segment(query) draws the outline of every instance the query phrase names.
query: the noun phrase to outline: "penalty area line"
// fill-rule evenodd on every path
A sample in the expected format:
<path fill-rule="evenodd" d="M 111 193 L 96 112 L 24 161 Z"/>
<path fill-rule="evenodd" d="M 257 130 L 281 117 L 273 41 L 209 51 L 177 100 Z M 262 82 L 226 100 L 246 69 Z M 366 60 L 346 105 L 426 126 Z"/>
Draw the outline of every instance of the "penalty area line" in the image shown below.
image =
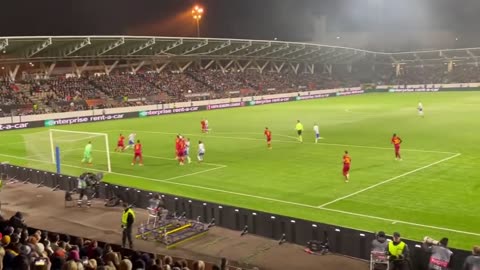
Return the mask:
<path fill-rule="evenodd" d="M 458 153 L 456 154 L 429 164 L 402 174 L 388 179 L 368 187 L 349 194 L 344 196 L 325 203 L 321 205 L 318 206 L 318 208 L 323 208 L 334 203 L 341 201 L 364 192 L 382 185 L 386 184 L 395 180 L 403 177 L 417 172 L 428 168 L 438 164 L 449 160 L 457 157 L 461 155 L 462 154 Z"/>
<path fill-rule="evenodd" d="M 476 236 L 480 236 L 480 234 L 476 233 L 440 227 L 404 221 L 380 217 L 345 211 L 328 208 L 319 208 L 316 206 L 300 203 L 287 201 L 255 195 L 213 188 L 171 181 L 172 180 L 200 173 L 198 172 L 192 174 L 163 179 L 157 179 L 146 177 L 113 172 L 108 174 L 110 174 L 146 180 L 179 186 L 182 186 L 191 188 L 204 190 L 233 195 L 250 198 L 279 203 L 287 205 L 293 205 L 313 209 L 320 211 L 328 211 L 346 215 L 362 217 L 362 218 L 373 219 L 391 223 L 395 222 L 416 227 L 420 227 L 445 231 Z M 0 154 L 0 156 L 4 156 L 19 159 L 26 159 L 20 157 L 3 154 Z M 83 167 L 70 165 L 68 166 L 84 169 Z M 106 172 L 102 170 L 92 169 L 93 171 Z M 210 170 L 222 169 L 221 167 L 209 169 Z M 37 159 L 32 161 L 38 161 Z"/>

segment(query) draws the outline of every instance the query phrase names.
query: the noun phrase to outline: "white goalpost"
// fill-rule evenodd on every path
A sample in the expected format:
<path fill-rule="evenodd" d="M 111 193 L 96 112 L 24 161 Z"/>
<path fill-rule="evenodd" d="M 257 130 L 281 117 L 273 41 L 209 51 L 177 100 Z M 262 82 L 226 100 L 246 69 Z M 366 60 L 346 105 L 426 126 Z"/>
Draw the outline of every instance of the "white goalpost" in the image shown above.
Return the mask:
<path fill-rule="evenodd" d="M 92 157 L 93 161 L 92 163 L 95 168 L 111 172 L 111 164 L 109 144 L 108 134 L 102 133 L 76 131 L 53 129 L 49 129 L 49 158 L 53 164 L 57 164 L 56 153 L 56 148 L 59 147 L 60 159 L 60 164 L 67 166 L 78 166 L 83 156 L 85 146 L 90 142 L 92 143 Z"/>

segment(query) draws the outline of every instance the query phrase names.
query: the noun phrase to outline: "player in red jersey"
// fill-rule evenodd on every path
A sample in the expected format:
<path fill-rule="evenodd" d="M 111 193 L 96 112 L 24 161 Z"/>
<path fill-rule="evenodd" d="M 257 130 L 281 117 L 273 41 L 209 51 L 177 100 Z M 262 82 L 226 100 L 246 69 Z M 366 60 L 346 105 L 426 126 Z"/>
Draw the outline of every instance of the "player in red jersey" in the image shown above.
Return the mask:
<path fill-rule="evenodd" d="M 184 155 L 185 143 L 183 139 L 180 135 L 177 135 L 175 146 L 176 152 L 176 159 L 178 160 L 179 164 L 180 165 L 184 165 Z"/>
<path fill-rule="evenodd" d="M 202 119 L 201 123 L 201 127 L 202 133 L 205 133 L 206 131 L 206 121 Z"/>
<path fill-rule="evenodd" d="M 345 178 L 345 182 L 348 182 L 349 180 L 349 173 L 351 161 L 351 157 L 349 156 L 348 151 L 345 151 L 343 158 L 343 175 Z"/>
<path fill-rule="evenodd" d="M 115 152 L 122 151 L 122 153 L 125 149 L 125 145 L 124 143 L 125 137 L 121 134 L 120 134 L 118 139 L 117 146 L 115 149 Z"/>
<path fill-rule="evenodd" d="M 136 164 L 137 160 L 139 160 L 139 165 L 142 166 L 143 166 L 142 148 L 142 143 L 141 145 L 140 140 L 137 140 L 136 145 L 135 143 L 133 150 L 134 148 L 134 156 L 133 160 L 131 164 L 132 166 Z"/>
<path fill-rule="evenodd" d="M 394 146 L 395 152 L 395 156 L 396 160 L 403 160 L 401 159 L 400 150 L 400 144 L 402 143 L 402 139 L 395 134 L 393 134 L 391 141 L 391 142 Z"/>
<path fill-rule="evenodd" d="M 272 133 L 271 132 L 268 128 L 269 127 L 266 127 L 264 133 L 264 134 L 266 137 L 267 143 L 267 147 L 270 149 L 272 149 L 271 142 L 271 137 Z"/>

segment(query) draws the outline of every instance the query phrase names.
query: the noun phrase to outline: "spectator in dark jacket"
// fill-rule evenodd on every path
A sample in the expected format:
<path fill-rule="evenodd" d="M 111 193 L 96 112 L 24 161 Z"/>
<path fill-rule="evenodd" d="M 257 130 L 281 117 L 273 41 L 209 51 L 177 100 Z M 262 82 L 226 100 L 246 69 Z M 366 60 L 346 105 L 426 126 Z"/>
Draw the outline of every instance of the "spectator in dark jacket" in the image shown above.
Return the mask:
<path fill-rule="evenodd" d="M 22 213 L 18 212 L 16 212 L 14 216 L 11 217 L 9 221 L 9 225 L 15 228 L 22 228 L 22 229 L 27 227 L 24 221 Z"/>
<path fill-rule="evenodd" d="M 463 268 L 463 270 L 476 270 L 480 269 L 480 246 L 474 246 L 472 251 L 472 255 L 468 256 L 465 260 Z"/>
<path fill-rule="evenodd" d="M 378 252 L 385 252 L 387 249 L 388 244 L 385 233 L 382 231 L 380 231 L 376 234 L 376 238 L 372 241 L 371 251 Z"/>

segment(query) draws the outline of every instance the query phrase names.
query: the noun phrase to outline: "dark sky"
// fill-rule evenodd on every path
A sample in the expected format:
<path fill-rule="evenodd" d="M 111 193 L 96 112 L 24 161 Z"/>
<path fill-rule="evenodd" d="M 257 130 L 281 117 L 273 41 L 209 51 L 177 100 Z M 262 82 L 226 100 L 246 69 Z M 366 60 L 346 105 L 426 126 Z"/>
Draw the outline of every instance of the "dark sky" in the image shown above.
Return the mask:
<path fill-rule="evenodd" d="M 281 40 L 302 41 L 312 41 L 320 15 L 327 15 L 328 31 L 396 31 L 403 30 L 412 31 L 435 30 L 462 31 L 476 31 L 480 23 L 480 0 L 199 0 L 207 11 L 201 27 L 203 36 L 262 39 L 272 39 L 276 37 Z M 188 12 L 196 2 L 191 0 L 44 0 L 12 0 L 2 2 L 0 20 L 0 36 L 23 35 L 100 35 L 139 34 L 152 35 L 191 36 L 195 34 L 194 22 Z"/>

